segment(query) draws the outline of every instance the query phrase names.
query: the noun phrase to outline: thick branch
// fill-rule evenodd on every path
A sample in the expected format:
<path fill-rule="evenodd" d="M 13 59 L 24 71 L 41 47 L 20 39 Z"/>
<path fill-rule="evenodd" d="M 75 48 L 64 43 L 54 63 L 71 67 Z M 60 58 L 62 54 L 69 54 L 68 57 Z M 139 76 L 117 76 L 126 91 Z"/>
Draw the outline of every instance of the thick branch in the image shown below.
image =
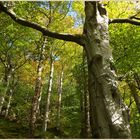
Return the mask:
<path fill-rule="evenodd" d="M 116 23 L 129 23 L 133 25 L 140 25 L 140 22 L 127 18 L 123 19 L 111 19 L 109 20 L 109 24 Z"/>
<path fill-rule="evenodd" d="M 78 44 L 83 46 L 84 45 L 82 39 L 83 41 L 82 36 L 83 35 L 75 35 L 61 34 L 53 32 L 50 31 L 46 29 L 47 28 L 36 23 L 28 21 L 24 19 L 17 16 L 12 10 L 8 10 L 7 7 L 5 7 L 2 3 L 1 1 L 0 3 L 0 11 L 2 11 L 6 13 L 8 15 L 16 22 L 24 26 L 26 26 L 37 30 L 41 32 L 42 32 L 43 35 L 58 39 L 68 41 L 74 42 Z"/>

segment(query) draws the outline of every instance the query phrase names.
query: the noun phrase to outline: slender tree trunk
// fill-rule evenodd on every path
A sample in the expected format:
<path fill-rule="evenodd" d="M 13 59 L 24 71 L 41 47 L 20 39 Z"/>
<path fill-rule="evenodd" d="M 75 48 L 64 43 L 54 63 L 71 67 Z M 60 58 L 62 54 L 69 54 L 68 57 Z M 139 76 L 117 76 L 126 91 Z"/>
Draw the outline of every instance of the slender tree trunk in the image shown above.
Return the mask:
<path fill-rule="evenodd" d="M 0 113 L 1 115 L 2 111 L 3 104 L 5 100 L 5 96 L 3 94 L 0 99 Z"/>
<path fill-rule="evenodd" d="M 18 81 L 18 78 L 15 82 L 15 75 L 14 70 L 13 68 L 11 76 L 11 80 L 8 91 L 7 90 L 8 100 L 5 113 L 5 118 L 8 116 L 9 112 L 9 110 L 11 103 L 14 91 L 15 91 Z"/>
<path fill-rule="evenodd" d="M 11 90 L 10 88 L 9 93 L 8 101 L 5 114 L 5 119 L 8 115 L 10 106 L 12 98 L 13 92 L 12 88 Z"/>
<path fill-rule="evenodd" d="M 83 71 L 83 76 L 82 76 L 83 78 L 82 83 L 83 81 L 82 85 L 83 83 L 83 92 L 80 93 L 82 94 L 81 97 L 82 95 L 81 100 L 81 108 L 82 114 L 81 129 L 81 138 L 88 138 L 90 135 L 90 125 L 89 110 L 89 102 L 88 87 L 88 82 L 87 77 L 88 79 L 87 75 L 88 77 L 87 73 L 86 68 L 87 59 L 86 61 L 85 51 L 83 49 L 83 65 L 82 63 L 83 67 L 82 65 Z"/>
<path fill-rule="evenodd" d="M 62 93 L 63 81 L 63 77 L 64 73 L 63 72 L 63 67 L 60 75 L 58 79 L 58 100 L 57 113 L 57 130 L 60 130 L 60 117 L 61 107 Z"/>
<path fill-rule="evenodd" d="M 5 66 L 5 75 L 3 79 L 3 84 L 4 90 L 0 97 L 0 115 L 2 112 L 2 108 L 5 101 L 5 97 L 9 89 L 11 76 L 12 76 L 12 68 L 10 59 L 8 56 L 7 60 L 8 58 L 8 63 L 6 68 Z"/>
<path fill-rule="evenodd" d="M 138 89 L 140 90 L 140 75 L 138 73 L 134 73 L 134 77 L 135 81 L 137 84 Z"/>
<path fill-rule="evenodd" d="M 81 118 L 81 124 L 80 137 L 82 138 L 86 138 L 85 135 L 85 117 L 84 113 L 85 115 L 84 108 L 84 95 L 82 91 L 80 93 L 80 104 Z M 81 89 L 80 88 L 80 90 L 81 90 Z"/>
<path fill-rule="evenodd" d="M 118 90 L 118 83 L 116 79 L 115 71 L 110 68 L 110 66 L 112 62 L 112 55 L 111 51 L 109 47 L 108 22 L 108 20 L 107 13 L 104 7 L 98 2 L 85 2 L 85 12 L 86 16 L 84 28 L 85 44 L 86 42 L 85 48 L 87 56 L 88 62 L 88 69 L 89 87 L 90 107 L 91 129 L 93 137 L 94 138 L 131 138 L 130 125 L 129 125 L 127 109 L 126 105 L 123 102 L 121 98 L 120 94 Z"/>
<path fill-rule="evenodd" d="M 137 89 L 135 84 L 131 82 L 132 83 L 128 83 L 129 87 L 131 91 L 131 93 L 133 97 L 137 107 L 139 114 L 140 112 L 140 96 L 138 94 L 138 89 Z"/>
<path fill-rule="evenodd" d="M 34 137 L 35 125 L 37 118 L 37 116 L 39 112 L 39 107 L 41 99 L 42 91 L 42 76 L 43 66 L 44 68 L 43 64 L 44 60 L 43 62 L 43 57 L 44 53 L 47 40 L 46 36 L 45 38 L 44 36 L 43 44 L 40 48 L 39 53 L 39 58 L 37 70 L 37 74 L 35 86 L 35 95 L 33 96 L 32 103 L 31 112 L 30 121 L 29 126 L 30 124 L 30 137 Z"/>
<path fill-rule="evenodd" d="M 85 91 L 84 91 L 81 96 L 81 102 L 80 100 L 81 104 L 80 102 L 81 106 L 81 116 L 82 114 L 81 119 L 81 128 L 80 137 L 83 138 L 89 138 L 90 136 L 90 120 L 89 116 L 90 118 L 89 113 L 89 104 L 88 99 L 89 101 L 88 94 L 87 93 L 89 92 Z"/>
<path fill-rule="evenodd" d="M 88 92 L 85 92 L 85 98 L 84 96 L 85 102 L 84 100 L 85 104 L 85 133 L 86 131 L 85 136 L 87 138 L 91 137 L 90 136 L 90 122 L 89 109 L 89 99 Z"/>
<path fill-rule="evenodd" d="M 52 89 L 53 78 L 54 70 L 54 61 L 52 57 L 52 53 L 51 55 L 50 60 L 50 72 L 48 86 L 47 97 L 46 101 L 48 102 L 46 102 L 45 111 L 43 125 L 43 130 L 44 134 L 42 135 L 44 135 L 48 127 L 49 117 L 50 104 L 50 100 Z"/>

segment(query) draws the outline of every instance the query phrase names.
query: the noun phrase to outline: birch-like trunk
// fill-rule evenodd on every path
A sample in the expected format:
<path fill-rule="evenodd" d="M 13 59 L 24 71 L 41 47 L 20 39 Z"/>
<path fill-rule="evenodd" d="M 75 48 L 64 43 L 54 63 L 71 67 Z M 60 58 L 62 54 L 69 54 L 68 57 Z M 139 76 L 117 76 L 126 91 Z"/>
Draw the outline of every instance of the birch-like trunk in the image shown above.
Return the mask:
<path fill-rule="evenodd" d="M 0 102 L 0 115 L 2 112 L 2 108 L 5 100 L 5 96 L 3 95 L 1 95 Z"/>
<path fill-rule="evenodd" d="M 44 65 L 43 62 L 44 62 L 43 57 L 45 49 L 46 43 L 47 43 L 47 39 L 48 38 L 44 37 L 43 44 L 40 48 L 39 53 L 39 57 L 37 71 L 37 75 L 35 83 L 35 95 L 33 96 L 32 103 L 31 111 L 30 122 L 29 121 L 30 125 L 30 137 L 34 137 L 35 125 L 37 118 L 37 116 L 39 112 L 39 107 L 41 99 L 42 91 L 42 73 Z"/>
<path fill-rule="evenodd" d="M 50 101 L 52 90 L 53 79 L 54 69 L 54 61 L 52 57 L 52 53 L 51 55 L 50 60 L 50 71 L 48 85 L 47 95 L 46 102 L 45 111 L 43 125 L 43 132 L 45 133 L 48 127 L 49 117 L 50 105 Z"/>
<path fill-rule="evenodd" d="M 109 47 L 108 23 L 108 19 L 107 12 L 103 6 L 98 2 L 92 1 L 94 2 L 85 2 L 85 12 L 86 16 L 84 28 L 85 44 L 85 48 L 87 56 L 88 62 L 88 71 L 89 91 L 90 105 L 91 127 L 93 138 L 131 138 L 130 125 L 129 125 L 127 109 L 126 105 L 123 102 L 118 89 L 118 84 L 115 72 L 116 71 L 112 70 L 110 66 L 113 60 L 112 55 L 111 49 Z"/>
<path fill-rule="evenodd" d="M 12 75 L 10 81 L 11 81 L 7 92 L 8 98 L 8 100 L 5 113 L 5 118 L 8 116 L 10 107 L 11 105 L 11 103 L 14 91 L 15 91 L 18 81 L 18 80 L 19 79 L 15 80 L 15 76 L 14 69 L 15 71 L 14 67 L 12 70 L 12 74 L 10 75 Z"/>
<path fill-rule="evenodd" d="M 11 76 L 12 76 L 12 70 L 10 58 L 8 59 L 9 65 L 8 63 L 6 68 L 5 66 L 5 75 L 2 82 L 3 82 L 3 84 L 4 90 L 2 94 L 1 92 L 0 101 L 0 115 L 2 112 L 2 108 L 5 101 L 5 97 L 9 89 Z"/>
<path fill-rule="evenodd" d="M 57 130 L 60 130 L 60 119 L 61 111 L 61 107 L 62 93 L 63 81 L 63 77 L 64 73 L 63 72 L 63 67 L 60 75 L 59 77 L 58 75 L 58 100 L 57 113 L 57 123 L 56 121 Z"/>
<path fill-rule="evenodd" d="M 10 88 L 9 93 L 8 101 L 5 113 L 5 119 L 8 115 L 10 106 L 12 98 L 13 92 L 12 88 L 11 90 Z"/>

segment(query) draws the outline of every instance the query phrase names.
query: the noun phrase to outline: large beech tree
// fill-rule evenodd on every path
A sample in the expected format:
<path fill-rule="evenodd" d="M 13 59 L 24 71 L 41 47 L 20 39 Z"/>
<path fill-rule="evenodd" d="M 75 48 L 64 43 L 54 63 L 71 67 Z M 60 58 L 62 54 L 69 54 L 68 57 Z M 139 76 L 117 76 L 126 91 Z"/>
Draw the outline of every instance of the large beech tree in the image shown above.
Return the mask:
<path fill-rule="evenodd" d="M 74 42 L 82 46 L 86 52 L 88 67 L 88 74 L 90 106 L 91 130 L 92 132 L 93 138 L 131 138 L 130 126 L 129 125 L 127 109 L 126 105 L 123 102 L 120 96 L 117 79 L 115 72 L 111 67 L 111 64 L 113 60 L 111 51 L 109 47 L 108 25 L 112 23 L 128 23 L 136 25 L 140 25 L 140 22 L 135 21 L 135 16 L 129 18 L 123 19 L 108 19 L 107 11 L 100 2 L 96 1 L 86 1 L 85 4 L 85 20 L 83 34 L 79 35 L 62 34 L 49 31 L 47 28 L 36 23 L 28 21 L 18 16 L 14 11 L 10 10 L 0 1 L 0 10 L 4 12 L 12 18 L 16 22 L 20 24 L 37 30 L 41 32 L 44 36 L 48 36 L 54 38 Z"/>

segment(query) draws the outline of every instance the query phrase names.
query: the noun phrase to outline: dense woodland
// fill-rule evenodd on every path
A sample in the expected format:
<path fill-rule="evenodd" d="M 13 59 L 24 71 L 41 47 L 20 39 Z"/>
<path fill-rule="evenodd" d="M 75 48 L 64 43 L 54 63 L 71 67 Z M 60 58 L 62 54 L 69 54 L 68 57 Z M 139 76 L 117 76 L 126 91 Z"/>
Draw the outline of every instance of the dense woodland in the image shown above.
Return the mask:
<path fill-rule="evenodd" d="M 14 2 L 10 1 L 0 2 L 0 138 L 140 138 L 140 2 L 135 0 L 125 1 L 105 0 L 101 2 L 97 1 L 88 2 L 72 1 L 40 1 L 34 2 L 20 1 Z"/>

